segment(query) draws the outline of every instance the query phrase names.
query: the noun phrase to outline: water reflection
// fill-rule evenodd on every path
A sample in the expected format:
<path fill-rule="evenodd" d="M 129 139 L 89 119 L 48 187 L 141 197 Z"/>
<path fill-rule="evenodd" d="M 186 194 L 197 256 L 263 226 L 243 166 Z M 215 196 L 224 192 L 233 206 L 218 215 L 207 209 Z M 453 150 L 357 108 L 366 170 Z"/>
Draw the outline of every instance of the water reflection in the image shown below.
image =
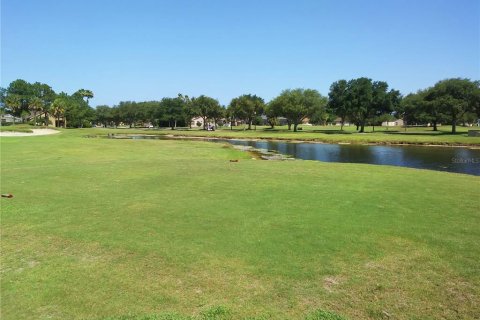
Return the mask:
<path fill-rule="evenodd" d="M 474 175 L 480 175 L 480 149 L 443 147 L 405 146 L 352 145 L 325 144 L 309 143 L 296 143 L 277 141 L 221 140 L 236 145 L 242 145 L 271 150 L 274 150 L 280 153 L 290 155 L 295 158 L 307 160 L 317 160 L 327 162 L 363 163 L 367 164 L 390 165 L 417 168 L 464 173 Z"/>

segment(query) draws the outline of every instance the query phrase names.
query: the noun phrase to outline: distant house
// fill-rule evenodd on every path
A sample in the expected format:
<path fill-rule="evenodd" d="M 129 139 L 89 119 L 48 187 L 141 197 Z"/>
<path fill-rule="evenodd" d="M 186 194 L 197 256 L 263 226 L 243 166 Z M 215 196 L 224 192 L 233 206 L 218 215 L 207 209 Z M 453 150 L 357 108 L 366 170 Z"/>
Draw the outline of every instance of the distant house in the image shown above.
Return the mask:
<path fill-rule="evenodd" d="M 310 122 L 310 118 L 306 117 L 302 120 L 302 124 L 307 125 L 311 125 Z"/>
<path fill-rule="evenodd" d="M 283 117 L 277 117 L 278 124 L 279 126 L 283 126 L 288 124 L 288 122 L 287 118 Z"/>
<path fill-rule="evenodd" d="M 341 118 L 339 117 L 337 118 L 333 121 L 333 124 L 336 126 L 340 126 L 342 125 L 341 120 Z M 351 125 L 349 121 L 347 120 L 345 120 L 343 125 L 345 126 L 349 126 Z"/>
<path fill-rule="evenodd" d="M 192 128 L 203 128 L 204 126 L 204 119 L 201 117 L 196 117 L 191 120 L 191 124 Z M 214 125 L 213 121 L 208 121 L 206 125 L 207 127 L 210 126 L 214 126 Z"/>
<path fill-rule="evenodd" d="M 196 118 L 192 118 L 191 122 L 191 126 L 194 127 L 203 127 L 204 122 L 202 117 L 194 117 Z"/>
<path fill-rule="evenodd" d="M 6 123 L 4 124 L 10 123 L 14 123 L 12 122 L 18 123 L 22 122 L 22 119 L 18 117 L 14 117 L 13 115 L 7 114 L 3 114 L 5 115 L 1 115 L 0 121 L 2 122 L 0 123 Z"/>
<path fill-rule="evenodd" d="M 385 121 L 381 123 L 381 126 L 391 127 L 396 126 L 402 126 L 404 125 L 404 121 L 401 119 L 397 119 L 395 120 L 389 121 Z"/>
<path fill-rule="evenodd" d="M 48 125 L 52 125 L 55 127 L 62 127 L 66 128 L 66 119 L 63 115 L 58 118 L 50 114 L 48 114 Z M 44 118 L 45 120 L 45 114 L 41 114 L 37 115 L 37 124 L 43 125 L 45 123 Z M 31 113 L 27 119 L 28 120 L 30 121 L 34 119 L 33 113 Z"/>

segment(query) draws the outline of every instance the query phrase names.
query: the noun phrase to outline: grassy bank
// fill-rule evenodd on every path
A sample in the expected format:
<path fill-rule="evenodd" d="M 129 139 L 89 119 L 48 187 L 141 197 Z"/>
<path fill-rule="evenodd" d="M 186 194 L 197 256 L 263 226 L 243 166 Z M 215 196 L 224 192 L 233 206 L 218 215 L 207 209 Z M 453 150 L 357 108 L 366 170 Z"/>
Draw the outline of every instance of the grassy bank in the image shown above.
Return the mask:
<path fill-rule="evenodd" d="M 404 128 L 396 127 L 389 128 L 381 127 L 376 127 L 374 132 L 370 126 L 366 133 L 357 133 L 354 126 L 346 127 L 341 131 L 339 127 L 333 126 L 327 126 L 323 127 L 315 126 L 304 126 L 301 131 L 297 132 L 290 131 L 285 127 L 277 127 L 273 130 L 267 127 L 257 126 L 256 130 L 244 130 L 244 127 L 237 127 L 232 130 L 228 128 L 211 131 L 206 131 L 196 128 L 192 129 L 184 128 L 180 128 L 176 130 L 162 129 L 144 129 L 140 128 L 126 129 L 107 129 L 97 128 L 93 129 L 92 134 L 109 132 L 128 133 L 168 134 L 184 136 L 254 139 L 298 140 L 307 141 L 312 141 L 328 143 L 342 143 L 363 144 L 367 143 L 382 144 L 446 145 L 459 146 L 480 146 L 480 137 L 468 137 L 468 130 L 479 129 L 478 127 L 459 127 L 457 134 L 450 134 L 451 126 L 445 126 L 439 127 L 439 131 L 434 131 L 430 128 L 423 127 L 409 128 L 405 132 Z"/>
<path fill-rule="evenodd" d="M 190 141 L 87 139 L 82 136 L 103 129 L 67 130 L 53 136 L 1 139 L 1 193 L 13 193 L 14 199 L 1 198 L 2 239 L 1 288 L 2 319 L 97 319 L 122 316 L 173 313 L 200 316 L 223 305 L 222 317 L 237 319 L 249 317 L 280 319 L 302 319 L 320 309 L 352 319 L 382 319 L 388 317 L 399 319 L 474 319 L 480 312 L 480 251 L 479 178 L 474 176 L 383 166 L 325 163 L 309 161 L 278 162 L 251 160 L 246 154 L 218 144 Z"/>
<path fill-rule="evenodd" d="M 20 132 L 31 133 L 33 132 L 32 129 L 41 128 L 43 127 L 32 126 L 27 124 L 17 124 L 15 125 L 7 125 L 9 126 L 2 125 L 0 128 L 0 132 Z"/>

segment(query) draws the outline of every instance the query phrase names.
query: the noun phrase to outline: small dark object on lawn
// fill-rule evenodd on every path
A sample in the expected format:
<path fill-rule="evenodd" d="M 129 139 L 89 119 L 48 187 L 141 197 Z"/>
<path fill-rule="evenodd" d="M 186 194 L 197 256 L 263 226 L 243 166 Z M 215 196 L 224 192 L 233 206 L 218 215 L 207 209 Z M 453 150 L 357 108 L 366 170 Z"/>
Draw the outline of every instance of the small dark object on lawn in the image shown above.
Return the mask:
<path fill-rule="evenodd" d="M 233 160 L 230 160 L 230 162 L 239 162 L 239 160 L 237 159 Z"/>
<path fill-rule="evenodd" d="M 1 194 L 1 197 L 7 198 L 11 198 L 14 196 L 11 194 Z"/>

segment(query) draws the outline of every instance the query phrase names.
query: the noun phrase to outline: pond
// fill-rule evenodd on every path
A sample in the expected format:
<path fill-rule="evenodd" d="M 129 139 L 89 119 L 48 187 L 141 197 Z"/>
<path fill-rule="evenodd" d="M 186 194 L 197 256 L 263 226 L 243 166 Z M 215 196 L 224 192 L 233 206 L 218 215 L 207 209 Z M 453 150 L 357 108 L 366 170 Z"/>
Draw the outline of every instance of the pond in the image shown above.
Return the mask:
<path fill-rule="evenodd" d="M 334 144 L 257 140 L 213 139 L 202 139 L 202 140 L 220 143 L 227 143 L 237 146 L 249 147 L 259 150 L 267 150 L 292 157 L 297 159 L 323 161 L 328 162 L 359 163 L 381 165 L 387 165 L 461 173 L 480 176 L 480 148 L 458 147 L 453 147 L 389 145 L 379 145 Z M 119 138 L 144 139 L 180 139 L 175 137 L 157 136 L 121 136 L 117 135 L 110 137 Z"/>
<path fill-rule="evenodd" d="M 328 162 L 359 163 L 382 165 L 389 165 L 434 170 L 454 172 L 475 175 L 480 175 L 480 149 L 476 149 L 460 147 L 409 146 L 360 145 L 334 144 L 310 143 L 296 143 L 280 141 L 273 141 L 225 140 L 234 145 L 252 146 L 252 148 L 273 150 L 286 155 L 291 155 L 294 159 L 313 160 Z"/>

